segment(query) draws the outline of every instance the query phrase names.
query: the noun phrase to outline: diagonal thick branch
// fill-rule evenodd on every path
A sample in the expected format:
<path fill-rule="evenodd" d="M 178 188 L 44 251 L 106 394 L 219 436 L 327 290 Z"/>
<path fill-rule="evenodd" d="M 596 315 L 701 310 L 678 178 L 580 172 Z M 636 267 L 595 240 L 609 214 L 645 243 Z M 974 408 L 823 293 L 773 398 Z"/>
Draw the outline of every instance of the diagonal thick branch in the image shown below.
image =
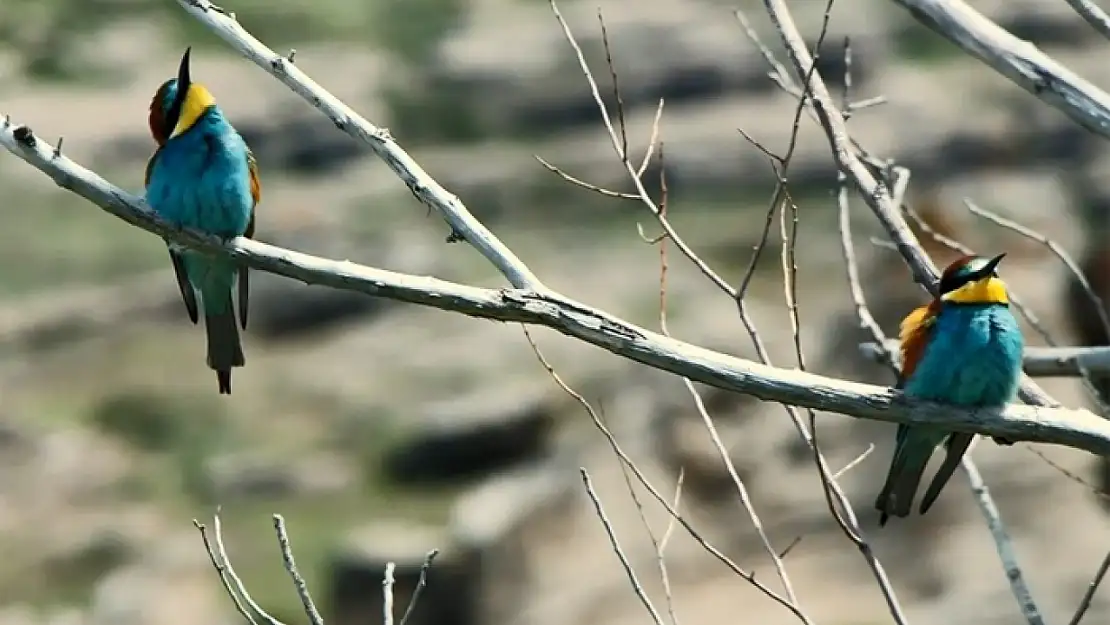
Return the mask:
<path fill-rule="evenodd" d="M 177 230 L 156 218 L 141 199 L 113 185 L 35 137 L 29 128 L 6 121 L 0 123 L 0 145 L 52 178 L 58 184 L 133 225 L 174 242 L 211 254 L 226 254 L 250 267 L 298 280 L 485 318 L 545 326 L 628 359 L 709 385 L 763 399 L 867 419 L 912 424 L 929 424 L 952 430 L 1020 440 L 1064 445 L 1100 454 L 1110 454 L 1110 423 L 1085 410 L 1010 405 L 1001 410 L 961 410 L 948 406 L 908 399 L 894 389 L 768 366 L 713 351 L 658 334 L 552 292 L 521 289 L 487 289 L 317 257 L 238 237 L 226 243 L 200 233 Z"/>
<path fill-rule="evenodd" d="M 916 20 L 949 40 L 1022 88 L 1062 112 L 1090 131 L 1105 138 L 1110 138 L 1110 95 L 1040 51 L 1035 45 L 1014 36 L 961 0 L 891 0 L 909 11 Z M 1089 3 L 1067 0 L 1074 6 Z"/>
<path fill-rule="evenodd" d="M 277 54 L 240 26 L 232 14 L 227 14 L 207 0 L 177 0 L 188 12 L 243 55 L 273 76 L 324 114 L 341 130 L 353 138 L 369 146 L 404 183 L 419 201 L 438 213 L 453 230 L 447 241 L 464 240 L 475 248 L 506 277 L 514 287 L 543 291 L 545 287 L 520 259 L 469 212 L 461 200 L 441 186 L 404 150 L 395 142 L 386 128 L 375 126 L 312 80 L 293 63 L 292 58 Z"/>

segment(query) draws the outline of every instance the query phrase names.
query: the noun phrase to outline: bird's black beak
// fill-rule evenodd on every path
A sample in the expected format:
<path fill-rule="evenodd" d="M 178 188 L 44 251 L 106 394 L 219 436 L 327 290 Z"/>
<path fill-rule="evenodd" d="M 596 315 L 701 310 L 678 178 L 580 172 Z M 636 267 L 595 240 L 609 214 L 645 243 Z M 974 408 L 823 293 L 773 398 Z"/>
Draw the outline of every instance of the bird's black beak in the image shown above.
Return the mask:
<path fill-rule="evenodd" d="M 171 132 L 176 126 L 181 114 L 189 89 L 191 83 L 189 65 L 190 67 L 190 57 L 191 47 L 187 47 L 180 62 L 176 84 L 176 91 L 174 99 L 168 111 L 166 111 L 166 127 L 168 132 Z"/>
<path fill-rule="evenodd" d="M 990 277 L 995 271 L 997 267 L 1006 254 L 1002 253 L 990 259 L 976 274 L 975 279 L 980 280 Z"/>
<path fill-rule="evenodd" d="M 178 94 L 186 92 L 191 83 L 190 72 L 190 61 L 191 47 L 187 47 L 181 59 L 179 67 L 177 80 Z"/>

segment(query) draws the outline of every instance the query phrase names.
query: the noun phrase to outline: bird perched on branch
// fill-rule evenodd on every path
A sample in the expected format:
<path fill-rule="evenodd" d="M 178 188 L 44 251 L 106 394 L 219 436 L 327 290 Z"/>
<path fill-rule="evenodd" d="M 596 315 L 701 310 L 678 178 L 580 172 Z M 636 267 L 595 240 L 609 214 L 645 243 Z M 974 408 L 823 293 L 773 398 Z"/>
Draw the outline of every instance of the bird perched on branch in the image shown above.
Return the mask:
<path fill-rule="evenodd" d="M 914 310 L 900 323 L 901 366 L 898 385 L 907 396 L 966 407 L 1000 407 L 1013 398 L 1018 388 L 1022 362 L 1023 338 L 1017 321 L 1010 309 L 1006 286 L 995 270 L 1005 253 L 990 259 L 968 256 L 955 260 L 943 272 L 939 286 L 939 296 L 930 303 Z M 919 511 L 926 513 L 956 469 L 973 439 L 974 434 L 954 433 L 930 426 L 910 426 L 899 424 L 895 448 L 887 478 L 874 506 L 881 512 L 880 525 L 884 525 L 890 516 L 907 517 L 910 512 L 915 494 L 934 449 L 945 440 L 946 457 L 925 493 Z"/>
<path fill-rule="evenodd" d="M 226 239 L 242 236 L 252 237 L 255 225 L 254 209 L 260 198 L 260 187 L 256 162 L 249 148 L 218 107 L 212 94 L 202 85 L 190 79 L 190 51 L 188 47 L 181 58 L 177 78 L 168 80 L 159 87 L 150 105 L 149 126 L 158 147 L 146 167 L 146 201 L 161 218 L 179 227 L 190 228 Z M 238 284 L 239 323 L 246 329 L 248 308 L 248 269 L 229 259 L 213 257 L 169 243 L 169 254 L 189 318 L 194 324 L 198 322 L 198 291 L 205 318 L 208 366 L 216 371 L 220 394 L 231 394 L 231 369 L 245 365 L 232 294 Z"/>

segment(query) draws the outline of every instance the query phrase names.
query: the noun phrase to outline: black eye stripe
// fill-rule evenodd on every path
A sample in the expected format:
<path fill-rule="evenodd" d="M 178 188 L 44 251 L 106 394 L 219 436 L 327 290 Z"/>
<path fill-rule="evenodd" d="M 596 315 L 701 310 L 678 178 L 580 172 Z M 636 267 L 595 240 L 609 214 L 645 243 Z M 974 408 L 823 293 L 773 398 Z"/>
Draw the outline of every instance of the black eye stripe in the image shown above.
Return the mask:
<path fill-rule="evenodd" d="M 942 279 L 939 286 L 939 289 L 942 294 L 954 291 L 971 281 L 971 277 L 963 272 L 957 274 L 948 276 Z"/>
<path fill-rule="evenodd" d="M 964 268 L 958 272 L 942 278 L 939 285 L 940 294 L 948 293 L 956 290 L 974 280 L 973 274 Z M 996 270 L 991 272 L 991 277 L 998 278 L 999 276 Z"/>

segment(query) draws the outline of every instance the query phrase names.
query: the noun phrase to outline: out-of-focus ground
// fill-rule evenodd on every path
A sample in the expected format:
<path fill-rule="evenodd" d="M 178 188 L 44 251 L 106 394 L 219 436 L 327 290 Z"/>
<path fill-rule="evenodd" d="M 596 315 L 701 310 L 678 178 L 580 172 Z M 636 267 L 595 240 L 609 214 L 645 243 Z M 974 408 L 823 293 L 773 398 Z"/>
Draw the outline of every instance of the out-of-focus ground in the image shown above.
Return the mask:
<path fill-rule="evenodd" d="M 413 624 L 623 625 L 648 621 L 582 488 L 577 466 L 585 466 L 641 582 L 664 611 L 654 551 L 615 457 L 581 408 L 560 390 L 537 361 L 520 328 L 256 276 L 247 368 L 236 371 L 234 397 L 220 398 L 203 359 L 203 333 L 184 318 L 161 241 L 104 214 L 10 156 L 0 164 L 0 623 L 181 624 L 237 622 L 191 522 L 222 506 L 227 549 L 255 599 L 291 624 L 305 621 L 274 541 L 269 514 L 285 514 L 300 567 L 331 623 L 378 623 L 381 566 L 397 559 L 400 606 L 426 549 L 443 549 Z M 225 1 L 247 28 L 278 49 L 296 47 L 296 65 L 372 121 L 387 126 L 423 167 L 459 197 L 554 289 L 648 327 L 658 327 L 659 255 L 636 231 L 657 232 L 646 207 L 572 187 L 541 167 L 534 154 L 594 183 L 629 190 L 583 78 L 546 3 L 515 0 L 269 3 Z M 503 284 L 496 272 L 464 244 L 446 245 L 447 229 L 377 160 L 289 91 L 182 16 L 174 2 L 99 2 L 71 15 L 72 3 L 3 1 L 0 16 L 0 110 L 49 139 L 65 136 L 64 151 L 120 186 L 137 191 L 151 146 L 144 124 L 150 95 L 173 72 L 184 44 L 198 45 L 193 67 L 255 149 L 265 182 L 257 238 L 316 254 L 488 286 Z M 1071 343 L 1063 269 L 1042 247 L 976 219 L 963 208 L 964 197 L 1045 233 L 1079 256 L 1106 241 L 1099 221 L 1105 150 L 1100 142 L 923 28 L 890 2 L 838 0 L 822 68 L 837 90 L 843 36 L 853 36 L 856 98 L 885 95 L 890 103 L 854 114 L 849 127 L 868 149 L 914 168 L 910 198 L 940 228 L 983 252 L 1009 251 L 1004 276 L 1061 344 Z M 761 230 L 773 180 L 767 163 L 737 129 L 782 152 L 795 106 L 765 78 L 766 69 L 724 3 L 687 0 L 567 1 L 561 7 L 608 91 L 596 11 L 605 13 L 634 148 L 642 153 L 659 96 L 667 99 L 662 125 L 673 223 L 692 246 L 728 280 L 739 283 Z M 1021 617 L 964 477 L 957 475 L 932 513 L 877 528 L 871 504 L 889 459 L 893 426 L 819 414 L 820 439 L 835 467 L 875 444 L 876 452 L 842 479 L 914 623 L 1013 623 Z M 770 585 L 775 575 L 681 382 L 547 331 L 533 333 L 558 373 L 599 408 L 618 439 L 663 493 L 672 494 L 680 466 L 686 473 L 682 509 L 711 542 Z M 854 625 L 888 622 L 883 601 L 860 557 L 828 515 L 813 465 L 781 407 L 706 390 L 706 402 L 778 548 L 803 537 L 785 559 L 801 602 L 819 623 Z M 1107 547 L 1110 524 L 1094 493 L 1019 446 L 1004 449 L 986 441 L 975 452 L 1041 609 L 1054 622 L 1071 613 Z M 800 213 L 799 293 L 810 370 L 887 384 L 888 373 L 861 360 L 839 244 L 829 151 L 821 132 L 804 120 L 791 178 Z M 681 623 L 787 623 L 793 617 L 713 560 L 678 528 L 666 550 L 675 608 Z M 1095 84 L 1110 84 L 1104 42 L 1060 1 L 973 3 Z M 667 278 L 669 329 L 683 339 L 754 359 L 734 305 L 671 248 Z M 855 237 L 871 304 L 888 332 L 921 297 L 895 254 L 868 241 L 879 233 L 859 200 L 854 202 Z M 777 225 L 747 300 L 775 362 L 790 367 L 794 348 L 782 293 Z M 1097 484 L 1095 460 L 1085 453 L 1039 446 L 1055 463 Z M 1044 387 L 1069 406 L 1089 402 L 1076 381 L 1044 380 Z M 790 4 L 812 42 L 824 7 L 817 1 Z M 667 516 L 637 487 L 655 537 L 665 530 Z M 767 42 L 778 43 L 756 2 L 745 5 Z M 1109 602 L 1097 597 L 1089 622 L 1107 618 Z M 952 254 L 931 244 L 939 263 Z"/>

